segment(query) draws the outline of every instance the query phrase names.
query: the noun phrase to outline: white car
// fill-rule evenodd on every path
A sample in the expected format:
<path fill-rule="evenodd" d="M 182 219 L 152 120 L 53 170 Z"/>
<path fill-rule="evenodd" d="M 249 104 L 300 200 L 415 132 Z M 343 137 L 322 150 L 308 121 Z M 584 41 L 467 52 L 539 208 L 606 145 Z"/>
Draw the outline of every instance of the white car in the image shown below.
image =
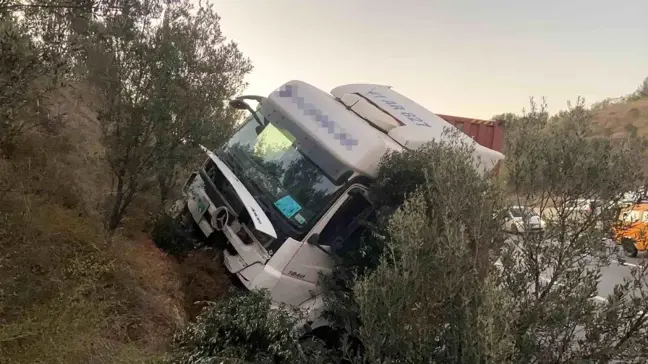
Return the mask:
<path fill-rule="evenodd" d="M 545 227 L 546 223 L 532 208 L 524 206 L 510 206 L 506 212 L 504 226 L 504 230 L 511 233 L 516 234 L 527 232 L 541 232 Z"/>
<path fill-rule="evenodd" d="M 622 194 L 617 205 L 622 208 L 631 206 L 640 201 L 646 199 L 648 193 L 642 189 L 635 191 L 630 191 Z"/>
<path fill-rule="evenodd" d="M 569 217 L 573 218 L 577 221 L 583 221 L 592 218 L 596 218 L 604 211 L 616 208 L 622 206 L 613 202 L 599 199 L 577 199 L 568 202 L 565 206 Z"/>

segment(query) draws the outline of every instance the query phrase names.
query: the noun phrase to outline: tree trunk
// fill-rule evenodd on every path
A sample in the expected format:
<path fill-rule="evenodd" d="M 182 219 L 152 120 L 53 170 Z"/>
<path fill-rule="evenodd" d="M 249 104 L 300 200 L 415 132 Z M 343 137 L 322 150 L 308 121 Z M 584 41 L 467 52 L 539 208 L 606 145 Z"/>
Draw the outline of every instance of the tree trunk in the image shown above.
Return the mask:
<path fill-rule="evenodd" d="M 107 225 L 108 231 L 112 232 L 116 230 L 121 222 L 122 216 L 122 204 L 124 200 L 124 186 L 123 171 L 117 175 L 117 185 L 116 190 L 114 194 L 114 199 L 112 202 L 112 206 L 110 214 L 108 217 Z"/>
<path fill-rule="evenodd" d="M 117 199 L 119 200 L 116 200 L 113 206 L 108 223 L 108 229 L 111 233 L 112 232 L 118 228 L 122 218 L 121 214 L 119 212 L 119 205 L 121 202 L 121 198 Z"/>

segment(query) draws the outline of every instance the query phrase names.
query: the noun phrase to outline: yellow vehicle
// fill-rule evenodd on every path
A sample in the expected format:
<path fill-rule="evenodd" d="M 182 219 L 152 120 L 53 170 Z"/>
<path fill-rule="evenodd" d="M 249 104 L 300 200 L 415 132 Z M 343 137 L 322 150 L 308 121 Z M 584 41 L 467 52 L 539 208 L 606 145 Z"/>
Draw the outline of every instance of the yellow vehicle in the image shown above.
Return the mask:
<path fill-rule="evenodd" d="M 632 257 L 636 257 L 639 251 L 643 251 L 648 250 L 648 201 L 634 204 L 621 210 L 618 223 L 614 225 L 613 232 L 614 240 L 623 247 L 627 254 Z"/>

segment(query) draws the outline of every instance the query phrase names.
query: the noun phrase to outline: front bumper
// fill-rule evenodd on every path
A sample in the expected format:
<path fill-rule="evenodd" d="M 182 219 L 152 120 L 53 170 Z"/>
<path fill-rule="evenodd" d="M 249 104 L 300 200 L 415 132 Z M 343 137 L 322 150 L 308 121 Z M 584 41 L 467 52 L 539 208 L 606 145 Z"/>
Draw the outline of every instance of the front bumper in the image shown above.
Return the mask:
<path fill-rule="evenodd" d="M 206 238 L 207 238 L 215 231 L 211 224 L 211 217 L 215 213 L 220 201 L 213 201 L 207 193 L 205 182 L 196 172 L 190 178 L 184 188 L 183 193 L 186 198 L 187 208 L 192 217 Z M 207 205 L 205 209 L 204 205 Z"/>

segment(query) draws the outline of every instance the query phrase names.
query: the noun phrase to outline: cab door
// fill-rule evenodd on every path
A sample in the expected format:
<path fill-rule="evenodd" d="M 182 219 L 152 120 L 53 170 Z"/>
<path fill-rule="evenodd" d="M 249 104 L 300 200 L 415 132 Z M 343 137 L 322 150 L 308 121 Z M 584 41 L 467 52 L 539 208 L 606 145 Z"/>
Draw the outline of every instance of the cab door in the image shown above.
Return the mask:
<path fill-rule="evenodd" d="M 320 272 L 329 273 L 333 267 L 332 254 L 344 249 L 345 244 L 348 239 L 355 236 L 360 226 L 359 222 L 367 216 L 374 209 L 366 197 L 366 187 L 359 185 L 355 185 L 348 190 L 335 202 L 331 208 L 306 236 L 300 248 L 283 270 L 281 278 L 273 290 L 272 296 L 275 300 L 297 305 L 319 294 L 320 290 L 318 283 Z"/>

